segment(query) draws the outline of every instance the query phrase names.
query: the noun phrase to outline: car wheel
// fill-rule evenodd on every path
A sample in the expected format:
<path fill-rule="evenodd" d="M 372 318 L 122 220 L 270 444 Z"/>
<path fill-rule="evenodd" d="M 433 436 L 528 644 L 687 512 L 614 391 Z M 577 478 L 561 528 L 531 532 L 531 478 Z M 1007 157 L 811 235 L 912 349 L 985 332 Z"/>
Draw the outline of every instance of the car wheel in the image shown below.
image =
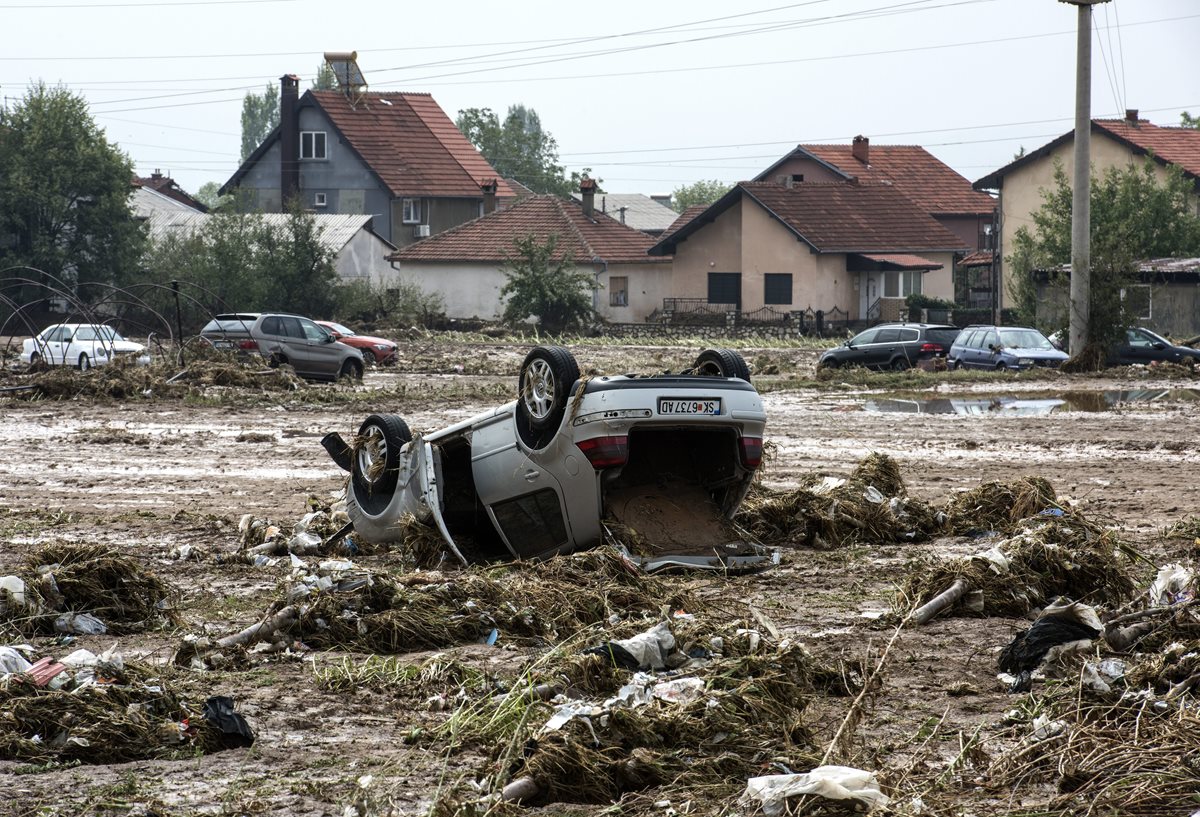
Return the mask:
<path fill-rule="evenodd" d="M 746 362 L 738 352 L 723 348 L 707 349 L 699 355 L 693 366 L 694 373 L 705 376 L 740 379 L 750 383 L 750 373 Z"/>
<path fill-rule="evenodd" d="M 996 371 L 1003 372 L 1008 370 L 1008 368 L 1004 362 L 998 362 L 995 367 Z"/>
<path fill-rule="evenodd" d="M 571 387 L 579 377 L 578 365 L 573 356 L 566 348 L 557 346 L 547 346 L 534 348 L 524 360 L 519 374 L 517 411 L 530 428 L 539 431 L 557 427 L 561 422 Z"/>
<path fill-rule="evenodd" d="M 890 366 L 891 370 L 899 372 L 908 370 L 911 366 L 911 365 L 906 357 L 901 356 L 892 360 Z"/>
<path fill-rule="evenodd" d="M 288 365 L 289 362 L 286 356 L 278 353 L 271 353 L 267 360 L 267 363 L 270 368 L 278 368 L 285 365 Z"/>
<path fill-rule="evenodd" d="M 397 415 L 370 415 L 361 424 L 354 443 L 351 475 L 353 486 L 361 504 L 365 502 L 372 505 L 381 501 L 384 507 L 390 500 L 397 483 L 401 448 L 412 440 L 412 434 L 406 422 Z"/>
<path fill-rule="evenodd" d="M 373 349 L 366 348 L 362 350 L 363 359 L 364 363 L 373 366 L 378 366 L 380 362 L 378 355 Z"/>
<path fill-rule="evenodd" d="M 30 357 L 30 363 L 29 365 L 31 370 L 38 369 L 41 362 L 41 357 L 39 353 L 33 352 Z"/>
<path fill-rule="evenodd" d="M 364 367 L 362 362 L 352 359 L 347 359 L 342 365 L 339 375 L 339 379 L 344 378 L 349 378 L 355 381 L 362 381 Z"/>
<path fill-rule="evenodd" d="M 91 367 L 91 363 L 87 354 L 81 354 L 78 359 L 78 368 L 81 372 L 89 370 Z"/>

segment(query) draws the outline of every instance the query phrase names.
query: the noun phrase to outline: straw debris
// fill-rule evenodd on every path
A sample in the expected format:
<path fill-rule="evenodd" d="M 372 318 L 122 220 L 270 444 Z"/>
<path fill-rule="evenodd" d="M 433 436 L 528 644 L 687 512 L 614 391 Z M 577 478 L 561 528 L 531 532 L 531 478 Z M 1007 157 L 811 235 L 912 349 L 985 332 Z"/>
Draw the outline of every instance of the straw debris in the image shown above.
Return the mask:
<path fill-rule="evenodd" d="M 180 623 L 173 606 L 180 593 L 155 575 L 143 569 L 138 563 L 109 546 L 57 542 L 46 545 L 28 556 L 23 577 L 26 588 L 25 605 L 2 604 L 0 610 L 11 626 L 24 633 L 53 632 L 61 614 L 94 616 L 111 632 L 119 634 Z"/>

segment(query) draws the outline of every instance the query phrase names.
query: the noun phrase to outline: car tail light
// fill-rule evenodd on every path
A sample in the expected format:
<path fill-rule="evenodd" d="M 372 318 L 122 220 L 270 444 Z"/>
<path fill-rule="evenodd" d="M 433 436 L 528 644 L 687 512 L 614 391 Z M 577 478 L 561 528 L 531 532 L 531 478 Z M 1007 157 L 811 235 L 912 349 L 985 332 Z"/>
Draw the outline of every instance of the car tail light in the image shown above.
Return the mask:
<path fill-rule="evenodd" d="M 936 353 L 940 353 L 944 351 L 944 349 L 941 345 L 933 343 L 924 343 L 920 348 L 920 352 Z"/>
<path fill-rule="evenodd" d="M 757 469 L 761 463 L 763 446 L 761 438 L 749 437 L 741 437 L 739 452 L 742 465 L 748 469 Z"/>
<path fill-rule="evenodd" d="M 624 465 L 628 458 L 628 436 L 604 436 L 581 441 L 576 444 L 596 470 Z"/>
<path fill-rule="evenodd" d="M 255 351 L 258 349 L 258 345 L 256 341 L 251 339 L 245 339 L 239 341 L 237 345 L 239 349 L 250 351 Z"/>

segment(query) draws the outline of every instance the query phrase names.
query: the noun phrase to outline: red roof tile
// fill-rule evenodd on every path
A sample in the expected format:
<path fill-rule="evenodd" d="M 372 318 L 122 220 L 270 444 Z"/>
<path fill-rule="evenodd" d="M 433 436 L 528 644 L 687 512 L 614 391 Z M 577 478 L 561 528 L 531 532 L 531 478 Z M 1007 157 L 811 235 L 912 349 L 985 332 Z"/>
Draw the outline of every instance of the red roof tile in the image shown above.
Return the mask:
<path fill-rule="evenodd" d="M 1200 180 L 1200 129 L 1193 128 L 1157 126 L 1146 120 L 1138 120 L 1134 123 L 1126 119 L 1114 120 L 1092 120 L 1092 135 L 1099 132 L 1127 146 L 1136 154 L 1152 154 L 1158 163 L 1176 165 L 1190 178 Z M 1074 129 L 976 181 L 973 186 L 978 189 L 998 189 L 1004 176 L 1017 169 L 1047 156 L 1059 147 L 1073 140 Z"/>
<path fill-rule="evenodd" d="M 504 199 L 513 197 L 512 190 L 427 93 L 366 93 L 352 103 L 340 90 L 309 90 L 298 105 L 315 103 L 325 112 L 335 127 L 395 197 L 420 196 L 481 197 L 480 185 L 490 179 L 497 179 L 497 197 Z"/>
<path fill-rule="evenodd" d="M 862 253 L 861 257 L 880 263 L 886 264 L 900 269 L 923 270 L 941 269 L 946 265 L 912 254 L 896 254 Z"/>
<path fill-rule="evenodd" d="M 963 241 L 919 208 L 892 185 L 837 182 L 800 183 L 790 188 L 771 183 L 741 183 L 738 187 L 765 207 L 804 240 L 820 252 L 879 252 L 894 253 L 965 250 Z"/>
<path fill-rule="evenodd" d="M 658 239 L 660 242 L 669 238 L 688 224 L 699 215 L 709 209 L 710 205 L 702 204 L 688 206 L 665 231 Z"/>
<path fill-rule="evenodd" d="M 151 189 L 174 200 L 203 213 L 208 211 L 207 206 L 195 199 L 187 193 L 169 176 L 164 176 L 157 171 L 149 177 L 134 177 L 134 183 L 139 186 Z"/>
<path fill-rule="evenodd" d="M 959 267 L 970 267 L 991 266 L 993 262 L 993 251 L 989 249 L 975 251 L 963 258 L 959 263 Z"/>
<path fill-rule="evenodd" d="M 1191 176 L 1200 176 L 1200 129 L 1183 127 L 1160 127 L 1141 119 L 1135 124 L 1125 119 L 1115 120 L 1098 120 L 1093 120 L 1093 128 L 1103 130 L 1120 140 L 1149 152 L 1164 162 L 1176 165 Z"/>
<path fill-rule="evenodd" d="M 995 203 L 991 197 L 972 188 L 971 182 L 920 146 L 870 144 L 868 148 L 869 165 L 854 157 L 852 145 L 798 145 L 797 150 L 757 177 L 758 180 L 769 180 L 772 169 L 800 152 L 806 153 L 863 182 L 890 182 L 931 215 L 986 215 L 992 213 Z"/>
<path fill-rule="evenodd" d="M 655 242 L 654 238 L 624 225 L 609 216 L 596 212 L 592 218 L 585 217 L 579 203 L 547 195 L 535 195 L 517 200 L 507 207 L 405 247 L 387 258 L 401 262 L 424 261 L 471 261 L 501 263 L 513 253 L 513 240 L 532 234 L 542 240 L 552 234 L 559 236 L 557 257 L 572 256 L 578 263 L 589 263 L 596 259 L 614 263 L 659 263 L 668 259 L 647 256 L 647 251 Z"/>

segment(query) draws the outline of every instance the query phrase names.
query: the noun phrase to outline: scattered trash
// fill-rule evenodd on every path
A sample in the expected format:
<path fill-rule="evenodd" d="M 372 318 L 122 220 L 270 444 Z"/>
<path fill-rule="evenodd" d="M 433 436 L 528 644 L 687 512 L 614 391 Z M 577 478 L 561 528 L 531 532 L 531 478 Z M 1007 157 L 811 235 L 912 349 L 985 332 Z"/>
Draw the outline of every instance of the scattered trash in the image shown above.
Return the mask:
<path fill-rule="evenodd" d="M 632 670 L 660 670 L 666 668 L 666 660 L 675 646 L 675 640 L 667 622 L 660 622 L 651 629 L 630 638 L 611 641 L 584 651 L 587 654 L 596 654 L 608 657 L 615 666 Z"/>
<path fill-rule="evenodd" d="M 809 772 L 801 774 L 774 775 L 749 778 L 743 799 L 748 802 L 756 801 L 768 817 L 784 814 L 788 798 L 811 794 L 835 800 L 853 800 L 865 806 L 868 810 L 888 805 L 889 798 L 881 792 L 873 773 L 849 767 L 827 765 L 818 767 Z"/>
<path fill-rule="evenodd" d="M 224 696 L 212 696 L 205 702 L 202 712 L 203 718 L 214 725 L 219 732 L 219 743 L 224 748 L 233 748 L 248 747 L 254 744 L 254 735 L 244 717 L 234 711 L 234 703 L 231 697 Z"/>
<path fill-rule="evenodd" d="M 1009 692 L 1024 692 L 1030 688 L 1032 672 L 1044 664 L 1055 662 L 1063 653 L 1086 650 L 1101 633 L 1102 625 L 1094 609 L 1087 605 L 1059 598 L 1054 604 L 1045 608 L 1031 627 L 1021 632 L 1001 651 L 998 663 L 1001 671 L 1015 677 L 1011 682 Z"/>
<path fill-rule="evenodd" d="M 58 616 L 54 621 L 54 628 L 56 632 L 69 634 L 90 635 L 102 635 L 108 632 L 107 626 L 94 616 L 84 613 L 68 613 Z"/>

